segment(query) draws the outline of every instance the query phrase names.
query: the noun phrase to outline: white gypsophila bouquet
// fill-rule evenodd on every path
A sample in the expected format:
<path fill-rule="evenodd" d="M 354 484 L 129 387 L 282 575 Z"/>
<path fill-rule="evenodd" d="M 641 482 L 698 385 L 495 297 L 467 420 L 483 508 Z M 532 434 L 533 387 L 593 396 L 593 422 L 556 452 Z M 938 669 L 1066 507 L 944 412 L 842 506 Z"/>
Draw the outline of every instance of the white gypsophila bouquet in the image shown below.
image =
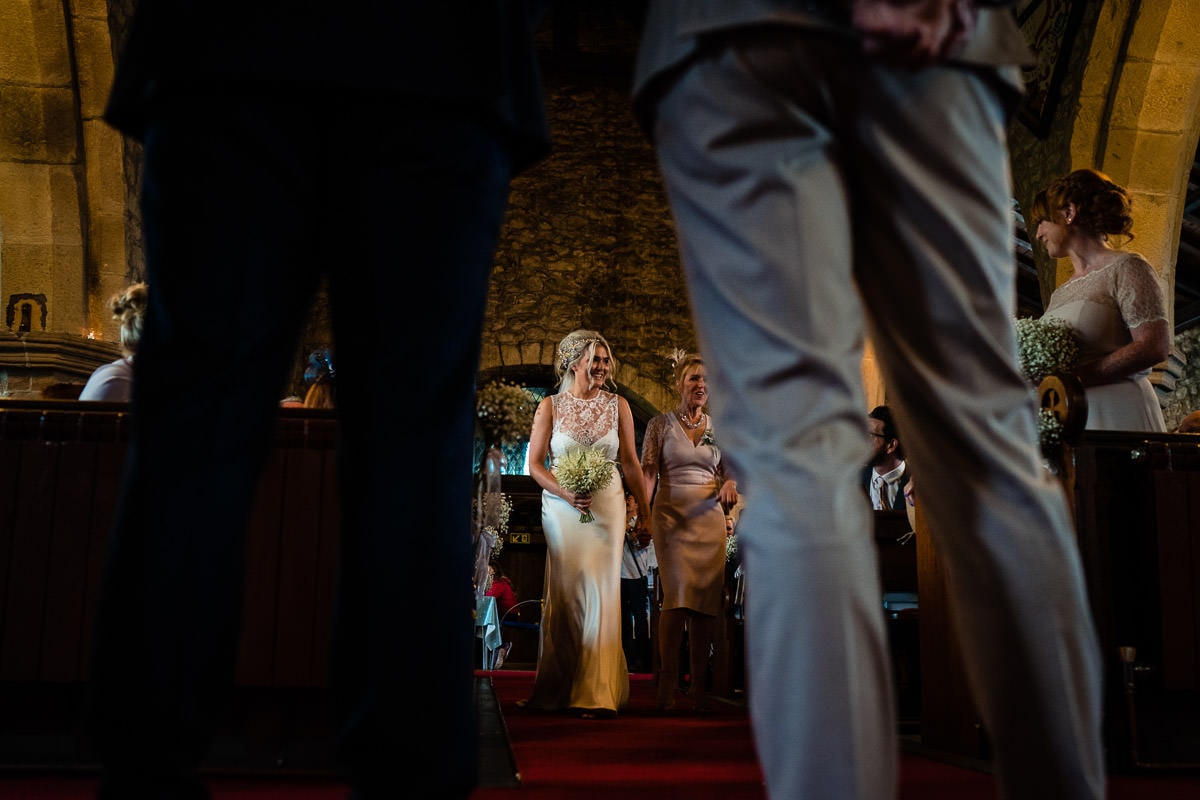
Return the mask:
<path fill-rule="evenodd" d="M 518 442 L 529 436 L 539 399 L 529 390 L 504 381 L 492 381 L 478 390 L 476 398 L 476 414 L 488 445 Z"/>
<path fill-rule="evenodd" d="M 725 559 L 727 563 L 732 562 L 736 559 L 738 548 L 737 536 L 735 533 L 731 535 L 727 536 L 725 546 Z"/>
<path fill-rule="evenodd" d="M 1048 374 L 1069 372 L 1073 369 L 1079 352 L 1078 340 L 1071 325 L 1064 320 L 1044 317 L 1039 319 L 1025 318 L 1015 320 L 1020 370 L 1028 382 L 1036 387 Z"/>
<path fill-rule="evenodd" d="M 563 487 L 577 494 L 592 494 L 607 487 L 613 476 L 613 462 L 608 458 L 604 449 L 596 447 L 574 447 L 567 450 L 562 457 L 556 459 L 552 469 L 558 483 Z M 590 509 L 581 513 L 579 522 L 590 522 L 595 519 Z"/>

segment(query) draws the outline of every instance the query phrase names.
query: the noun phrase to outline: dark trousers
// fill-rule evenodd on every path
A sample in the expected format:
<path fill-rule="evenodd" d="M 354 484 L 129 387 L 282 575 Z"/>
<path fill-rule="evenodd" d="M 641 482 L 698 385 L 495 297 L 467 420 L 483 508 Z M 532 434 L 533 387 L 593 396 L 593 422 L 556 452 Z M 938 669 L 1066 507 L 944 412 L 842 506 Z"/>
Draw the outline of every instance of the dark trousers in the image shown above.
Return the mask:
<path fill-rule="evenodd" d="M 466 796 L 476 779 L 470 527 L 474 386 L 489 273 L 508 194 L 510 161 L 500 142 L 467 112 L 411 97 L 308 87 L 294 92 L 229 87 L 179 95 L 160 107 L 145 136 L 143 210 L 151 302 L 136 362 L 131 438 L 118 516 L 104 578 L 94 650 L 90 726 L 103 771 L 102 798 L 206 797 L 195 775 L 234 675 L 242 607 L 245 530 L 259 477 L 272 444 L 277 410 L 312 300 L 322 279 L 328 280 L 335 347 L 341 523 L 330 681 L 338 718 L 338 755 L 359 797 Z M 425 599 L 426 646 L 435 664 L 413 659 L 396 627 L 414 596 Z M 411 732 L 420 731 L 422 747 L 411 747 Z"/>
<path fill-rule="evenodd" d="M 652 652 L 649 621 L 650 601 L 647 578 L 621 578 L 622 626 L 622 643 L 628 667 L 631 672 L 650 672 L 652 668 Z"/>

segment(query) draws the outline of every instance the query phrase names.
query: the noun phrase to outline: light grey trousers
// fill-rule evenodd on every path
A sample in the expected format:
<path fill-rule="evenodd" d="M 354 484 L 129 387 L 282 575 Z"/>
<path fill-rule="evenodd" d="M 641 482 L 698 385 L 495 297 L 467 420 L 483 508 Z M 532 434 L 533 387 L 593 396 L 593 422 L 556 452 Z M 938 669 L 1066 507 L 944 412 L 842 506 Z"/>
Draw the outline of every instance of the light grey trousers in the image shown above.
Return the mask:
<path fill-rule="evenodd" d="M 1069 512 L 1062 491 L 1041 466 L 1036 443 L 1035 396 L 1016 369 L 1013 256 L 1005 104 L 992 74 L 949 67 L 900 72 L 864 60 L 848 43 L 784 28 L 732 36 L 703 50 L 659 100 L 654 133 L 677 228 L 701 350 L 706 356 L 716 432 L 747 496 L 738 531 L 746 568 L 748 693 L 757 747 L 772 800 L 878 800 L 895 796 L 897 768 L 894 702 L 869 507 L 856 480 L 868 450 L 860 364 L 864 332 L 870 336 L 906 452 L 921 480 L 915 493 L 945 567 L 969 681 L 993 745 L 995 773 L 1005 798 L 1103 798 L 1106 784 L 1101 741 L 1101 665 Z"/>

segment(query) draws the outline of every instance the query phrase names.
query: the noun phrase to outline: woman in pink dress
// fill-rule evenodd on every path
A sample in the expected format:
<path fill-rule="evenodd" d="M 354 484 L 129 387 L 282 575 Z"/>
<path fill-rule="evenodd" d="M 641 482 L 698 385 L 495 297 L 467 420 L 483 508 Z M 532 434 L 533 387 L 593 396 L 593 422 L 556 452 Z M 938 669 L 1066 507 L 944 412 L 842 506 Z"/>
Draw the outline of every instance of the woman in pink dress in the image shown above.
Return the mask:
<path fill-rule="evenodd" d="M 658 642 L 661 663 L 657 688 L 657 706 L 664 711 L 674 708 L 680 648 L 687 627 L 691 681 L 689 691 L 695 710 L 704 710 L 707 704 L 706 678 L 710 651 L 716 635 L 718 616 L 723 613 L 727 534 L 725 512 L 738 502 L 736 482 L 727 476 L 706 407 L 708 397 L 704 362 L 698 354 L 686 354 L 675 365 L 675 386 L 680 398 L 676 407 L 649 420 L 643 440 L 642 469 L 648 491 L 653 498 L 650 528 L 655 547 L 663 600 L 659 619 Z"/>

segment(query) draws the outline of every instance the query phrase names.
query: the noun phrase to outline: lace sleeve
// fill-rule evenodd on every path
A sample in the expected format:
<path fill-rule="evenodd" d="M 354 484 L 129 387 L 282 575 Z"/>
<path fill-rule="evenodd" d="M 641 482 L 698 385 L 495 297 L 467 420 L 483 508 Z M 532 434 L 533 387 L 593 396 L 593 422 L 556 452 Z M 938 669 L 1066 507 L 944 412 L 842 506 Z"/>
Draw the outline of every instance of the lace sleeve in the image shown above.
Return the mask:
<path fill-rule="evenodd" d="M 664 425 L 665 419 L 664 415 L 660 414 L 648 421 L 643 438 L 642 453 L 642 464 L 644 470 L 649 468 L 657 474 L 664 434 Z"/>
<path fill-rule="evenodd" d="M 1166 309 L 1164 295 L 1154 270 L 1144 259 L 1137 255 L 1122 261 L 1118 266 L 1114 280 L 1114 294 L 1116 302 L 1127 327 L 1132 329 L 1148 322 L 1166 319 Z"/>

